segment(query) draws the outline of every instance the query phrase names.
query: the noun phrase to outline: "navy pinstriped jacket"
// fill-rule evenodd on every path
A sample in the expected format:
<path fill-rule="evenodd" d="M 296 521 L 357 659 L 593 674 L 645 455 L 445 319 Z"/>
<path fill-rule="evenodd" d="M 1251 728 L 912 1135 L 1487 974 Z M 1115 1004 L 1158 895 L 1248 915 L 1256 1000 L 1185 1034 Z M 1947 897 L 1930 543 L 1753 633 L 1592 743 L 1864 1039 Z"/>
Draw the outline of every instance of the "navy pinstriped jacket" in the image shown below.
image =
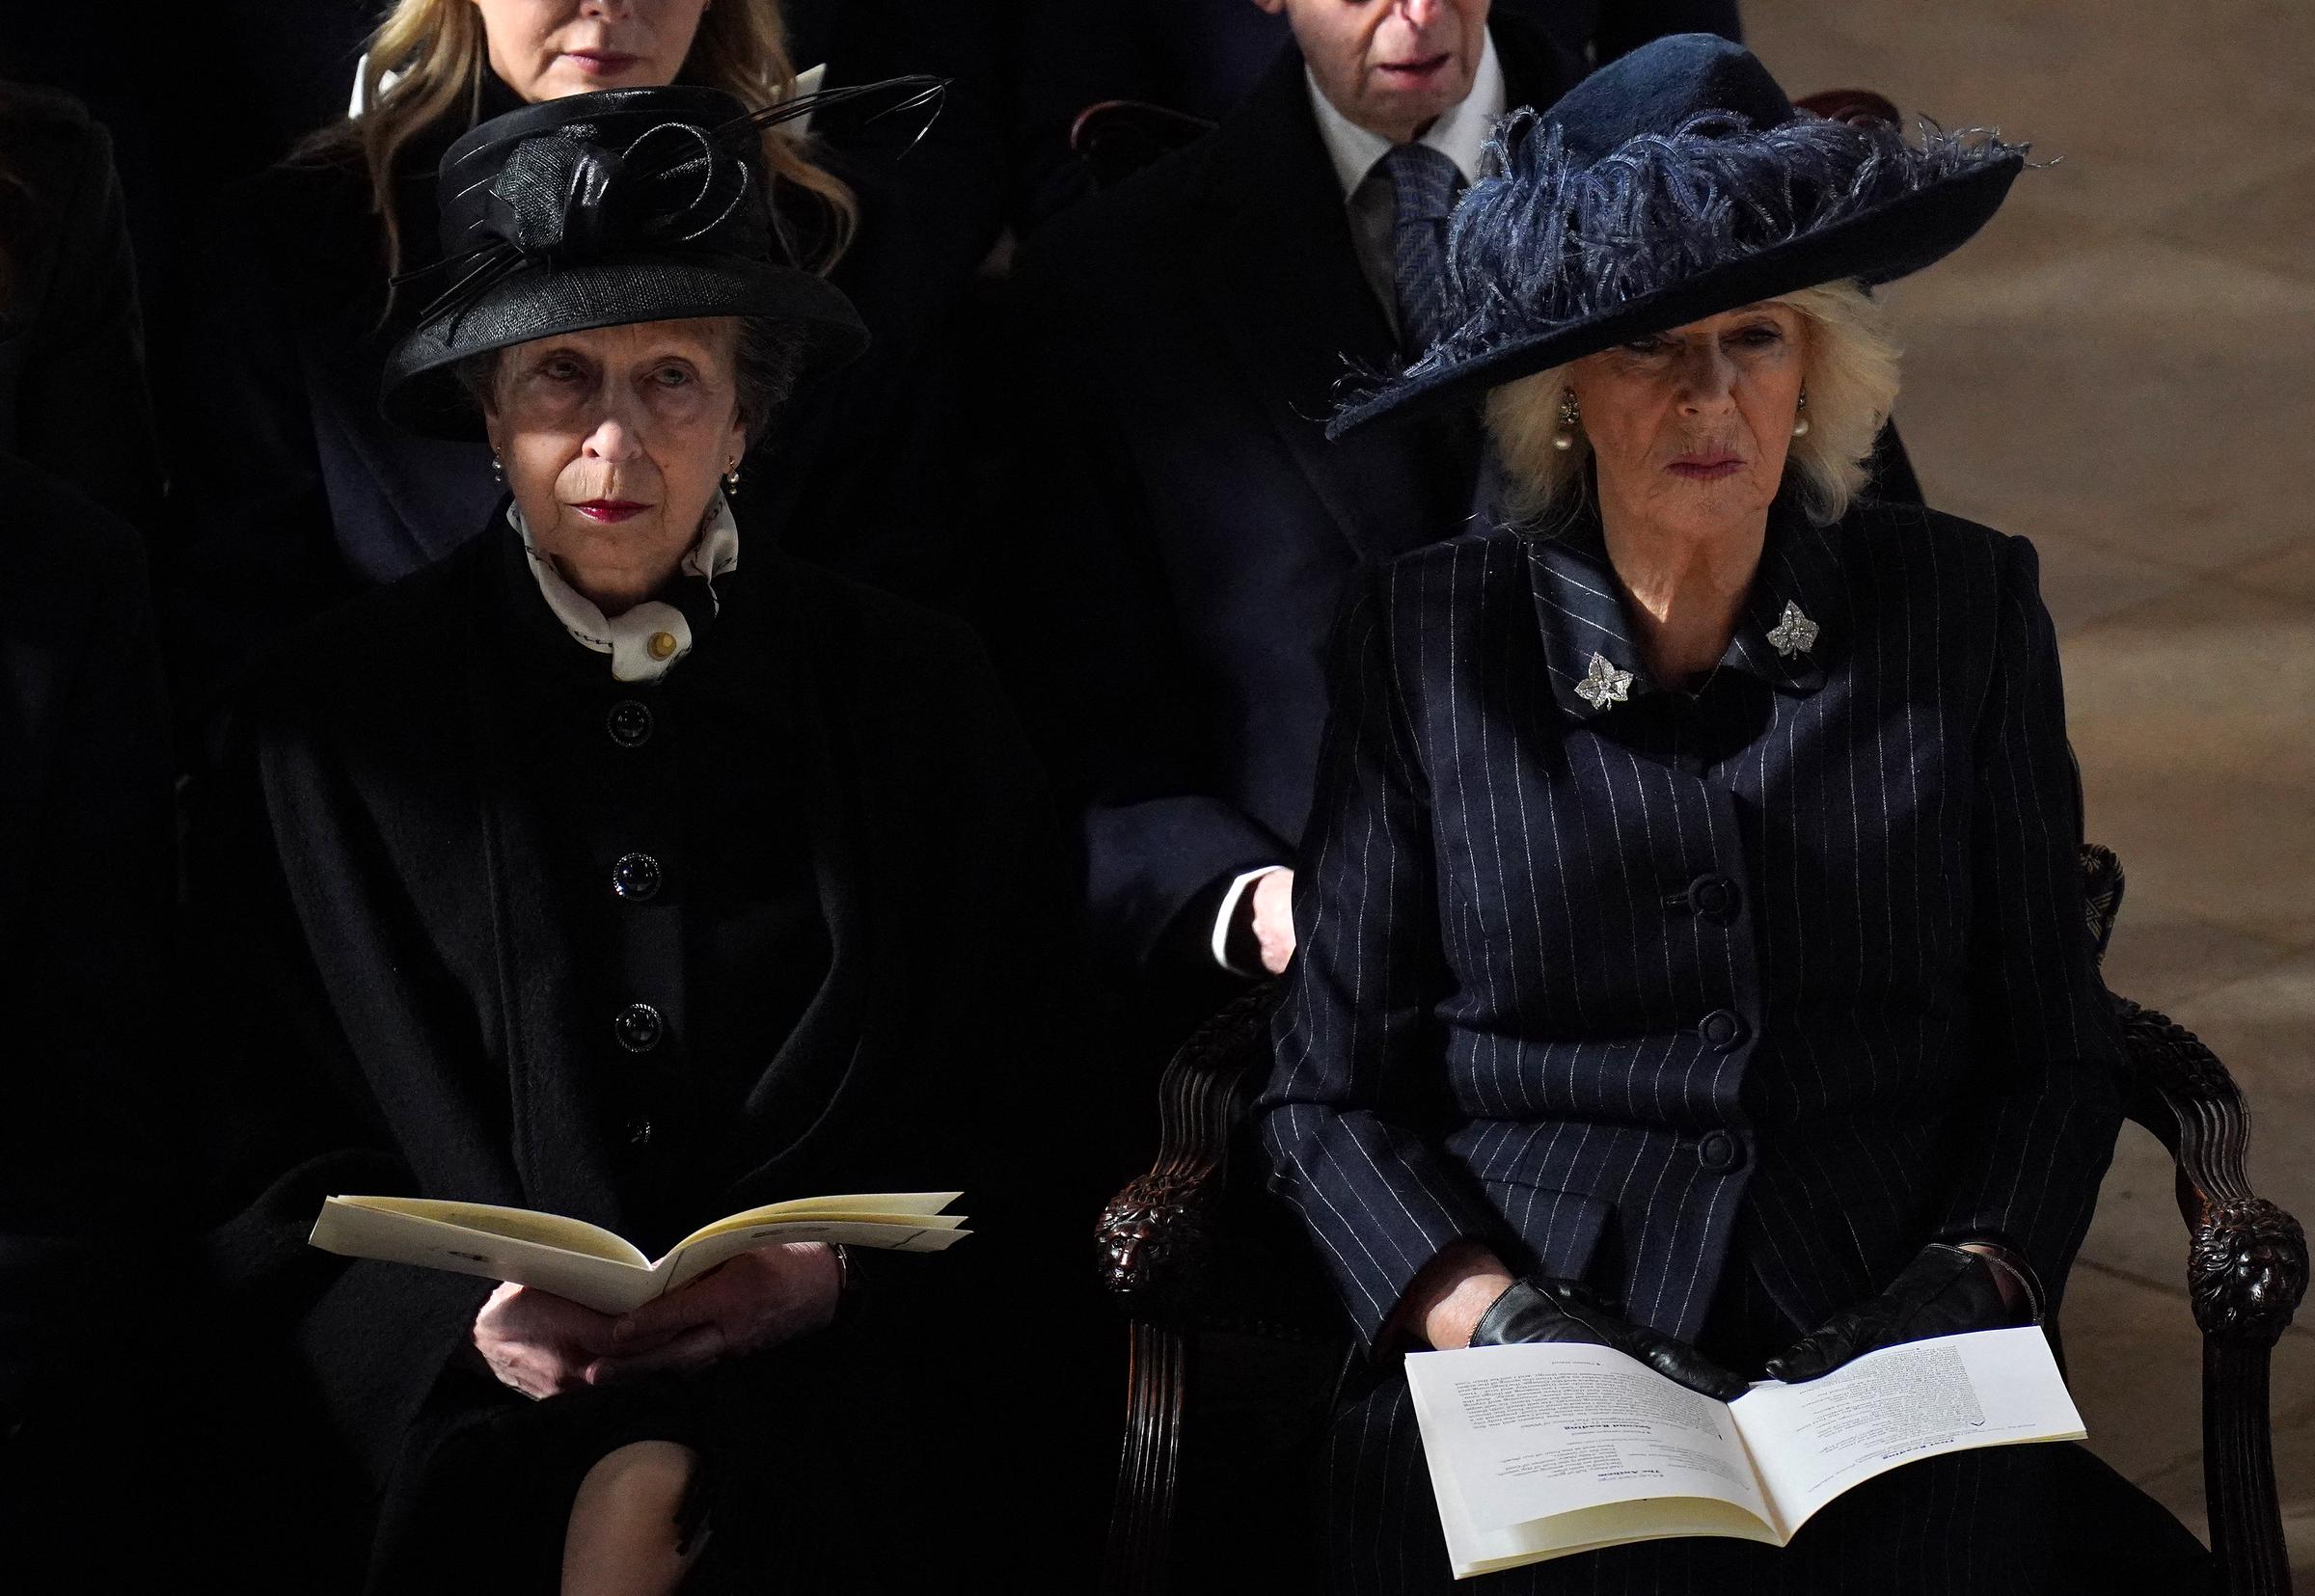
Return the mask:
<path fill-rule="evenodd" d="M 1277 1188 L 1302 1212 L 1362 1334 L 1372 1339 L 1423 1264 L 1460 1236 L 1489 1240 L 1514 1268 L 1592 1280 L 1640 1322 L 1692 1339 L 1732 1258 L 1743 1259 L 1794 1323 L 1807 1326 L 1881 1289 L 1927 1240 L 1992 1234 L 2022 1250 L 2055 1294 L 2083 1234 L 2118 1127 L 2120 1040 L 2093 965 L 2076 855 L 2083 826 L 2053 635 L 2029 544 L 1936 512 L 1866 502 L 1821 529 L 1779 504 L 1749 604 L 1721 665 L 1697 694 L 1656 689 L 1629 636 L 1594 516 L 1547 540 L 1498 527 L 1419 550 L 1367 575 L 1337 630 L 1333 714 L 1294 913 L 1301 936 L 1262 1113 Z M 1596 654 L 1630 676 L 1626 700 L 1596 708 L 1577 691 Z"/>

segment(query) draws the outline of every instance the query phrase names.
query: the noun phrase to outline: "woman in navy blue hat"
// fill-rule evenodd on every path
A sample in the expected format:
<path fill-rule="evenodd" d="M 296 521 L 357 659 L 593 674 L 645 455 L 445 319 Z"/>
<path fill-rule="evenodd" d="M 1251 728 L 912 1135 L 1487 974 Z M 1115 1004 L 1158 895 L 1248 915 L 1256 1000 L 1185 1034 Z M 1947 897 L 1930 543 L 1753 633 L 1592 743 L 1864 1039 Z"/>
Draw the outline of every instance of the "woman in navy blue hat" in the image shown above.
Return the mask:
<path fill-rule="evenodd" d="M 386 411 L 413 430 L 474 439 L 504 487 L 487 526 L 441 561 L 294 633 L 252 675 L 198 824 L 196 891 L 221 1008 L 208 1028 L 227 1379 L 249 1447 L 221 1476 L 228 1524 L 259 1514 L 234 1588 L 372 1592 L 975 1589 L 1007 1582 L 1001 1494 L 1047 1500 L 1060 1416 L 1091 1410 L 1061 1384 L 1031 1407 L 1003 1413 L 1026 1312 L 1056 1329 L 1069 1299 L 1038 1270 L 1077 1251 L 1037 1228 L 1072 1222 L 1050 1181 L 1069 1150 L 1026 1148 L 1055 1097 L 1024 1015 L 1049 1013 L 1061 902 L 1039 781 L 977 646 L 960 626 L 743 539 L 728 500 L 752 486 L 742 459 L 790 392 L 859 351 L 864 334 L 843 294 L 783 255 L 765 200 L 760 114 L 712 88 L 638 88 L 548 100 L 481 124 L 443 157 L 440 271 L 416 284 L 417 325 L 387 361 Z M 653 1256 L 714 1218 L 789 1196 L 955 1189 L 971 1194 L 972 1242 L 941 1258 L 858 1258 L 813 1244 L 761 1248 L 621 1318 L 537 1290 L 313 1253 L 303 1242 L 325 1195 L 395 1191 L 566 1213 L 612 1228 Z"/>
<path fill-rule="evenodd" d="M 1981 227 L 2023 166 L 2023 149 L 1986 134 L 1904 136 L 1799 116 L 1753 56 L 1720 39 L 1684 35 L 1645 47 L 1500 131 L 1493 168 L 1457 206 L 1447 242 L 1449 331 L 1408 369 L 1371 386 L 1337 418 L 1338 431 L 1461 403 L 1484 407 L 1501 492 L 1483 526 L 1372 572 L 1341 621 L 1329 742 L 1294 917 L 1301 937 L 1262 1113 L 1279 1188 L 1301 1212 L 1373 1358 L 1335 1414 L 1325 1498 L 1336 1590 L 1445 1589 L 1449 1570 L 1396 1353 L 1539 1339 L 1604 1342 L 1723 1398 L 1762 1375 L 1802 1381 L 1891 1342 L 2034 1321 L 2056 1305 L 2118 1128 L 2119 1038 L 2094 969 L 2076 859 L 2083 825 L 2051 629 L 2029 543 L 1946 515 L 1864 499 L 1864 460 L 1896 392 L 1897 356 L 1868 287 L 1932 262 Z M 1666 1541 L 1574 1555 L 1482 1580 L 1483 1587 L 1560 1592 L 2041 1590 L 2047 1447 L 1942 1457 L 1893 1472 L 1841 1498 L 1784 1550 L 1723 1537 Z"/>

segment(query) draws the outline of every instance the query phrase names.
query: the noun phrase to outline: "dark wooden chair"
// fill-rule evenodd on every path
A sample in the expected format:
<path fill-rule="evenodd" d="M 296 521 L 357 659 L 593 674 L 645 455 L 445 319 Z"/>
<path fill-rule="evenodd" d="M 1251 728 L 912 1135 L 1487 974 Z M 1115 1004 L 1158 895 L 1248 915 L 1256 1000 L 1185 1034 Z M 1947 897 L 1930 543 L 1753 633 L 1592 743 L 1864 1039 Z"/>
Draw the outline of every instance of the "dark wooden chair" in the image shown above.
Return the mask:
<path fill-rule="evenodd" d="M 1107 1204 L 1097 1230 L 1101 1270 L 1129 1325 L 1128 1412 L 1103 1582 L 1107 1596 L 1157 1596 L 1167 1590 L 1313 1588 L 1301 1518 L 1313 1454 L 1349 1342 L 1335 1299 L 1291 1212 L 1267 1194 L 1246 1110 L 1267 1074 L 1274 984 L 1252 989 L 1203 1026 L 1174 1056 L 1159 1084 L 1160 1142 L 1156 1163 Z M 2227 1596 L 2286 1596 L 2291 1588 L 2273 1465 L 2269 1384 L 2270 1354 L 2306 1291 L 2309 1254 L 2300 1224 L 2250 1190 L 2245 1171 L 2249 1116 L 2241 1092 L 2210 1050 L 2163 1014 L 2116 997 L 2129 1050 L 2127 1115 L 2159 1137 L 2175 1158 L 2178 1202 L 2190 1237 L 2188 1294 L 2202 1339 L 2204 1458 L 2214 1590 Z M 2084 849 L 2085 912 L 2102 956 L 2122 897 L 2121 867 L 2108 849 Z"/>

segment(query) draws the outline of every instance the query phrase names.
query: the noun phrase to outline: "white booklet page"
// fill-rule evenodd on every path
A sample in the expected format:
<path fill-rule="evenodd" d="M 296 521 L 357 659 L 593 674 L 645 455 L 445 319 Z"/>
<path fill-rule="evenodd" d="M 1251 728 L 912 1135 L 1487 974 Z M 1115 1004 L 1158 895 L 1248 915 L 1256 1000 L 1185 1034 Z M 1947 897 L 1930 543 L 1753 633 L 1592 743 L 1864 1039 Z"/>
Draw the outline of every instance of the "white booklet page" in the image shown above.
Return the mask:
<path fill-rule="evenodd" d="M 1606 1545 L 1683 1534 L 1727 1534 L 1782 1545 L 1824 1504 L 1855 1485 L 1912 1460 L 1986 1446 L 2083 1437 L 2084 1429 L 2039 1328 L 2030 1326 L 1904 1344 L 1868 1355 L 1815 1381 L 1790 1386 L 1762 1382 L 1730 1405 L 1690 1392 L 1633 1359 L 1601 1346 L 1544 1343 L 1409 1355 L 1405 1371 L 1457 1578 Z"/>

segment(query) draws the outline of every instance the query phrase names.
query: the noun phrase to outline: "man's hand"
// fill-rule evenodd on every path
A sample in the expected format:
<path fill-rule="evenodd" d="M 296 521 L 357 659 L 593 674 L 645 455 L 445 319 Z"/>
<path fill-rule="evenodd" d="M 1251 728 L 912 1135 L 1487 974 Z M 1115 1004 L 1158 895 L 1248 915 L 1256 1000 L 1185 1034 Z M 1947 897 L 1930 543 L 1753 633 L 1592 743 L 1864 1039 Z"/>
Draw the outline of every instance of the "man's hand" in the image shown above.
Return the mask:
<path fill-rule="evenodd" d="M 1641 1362 L 1682 1386 L 1723 1401 L 1734 1400 L 1748 1390 L 1747 1381 L 1717 1365 L 1686 1343 L 1615 1315 L 1578 1283 L 1539 1277 L 1512 1284 L 1481 1316 L 1469 1339 L 1472 1346 L 1546 1342 L 1576 1342 L 1608 1346 Z"/>
<path fill-rule="evenodd" d="M 1296 949 L 1296 937 L 1292 916 L 1292 898 L 1294 871 L 1282 868 L 1261 877 L 1246 894 L 1252 905 L 1252 929 L 1258 945 L 1263 967 L 1272 975 L 1285 974 Z"/>
<path fill-rule="evenodd" d="M 617 1319 L 546 1291 L 502 1282 L 481 1309 L 472 1330 L 472 1342 L 498 1381 L 533 1398 L 543 1398 L 585 1387 L 587 1367 L 614 1349 L 613 1334 Z"/>
<path fill-rule="evenodd" d="M 2035 1294 L 2012 1262 L 2005 1278 L 2002 1265 L 1972 1246 L 1933 1243 L 1921 1251 L 1886 1291 L 1859 1307 L 1838 1314 L 1765 1366 L 1769 1377 L 1789 1383 L 1814 1379 L 1868 1352 L 1906 1341 L 2030 1322 L 2036 1316 Z"/>
<path fill-rule="evenodd" d="M 646 1304 L 615 1322 L 600 1354 L 583 1371 L 587 1384 L 605 1384 L 665 1369 L 696 1369 L 724 1357 L 773 1347 L 829 1324 L 836 1311 L 843 1280 L 834 1249 L 824 1243 L 784 1243 L 744 1252 L 676 1291 Z"/>

